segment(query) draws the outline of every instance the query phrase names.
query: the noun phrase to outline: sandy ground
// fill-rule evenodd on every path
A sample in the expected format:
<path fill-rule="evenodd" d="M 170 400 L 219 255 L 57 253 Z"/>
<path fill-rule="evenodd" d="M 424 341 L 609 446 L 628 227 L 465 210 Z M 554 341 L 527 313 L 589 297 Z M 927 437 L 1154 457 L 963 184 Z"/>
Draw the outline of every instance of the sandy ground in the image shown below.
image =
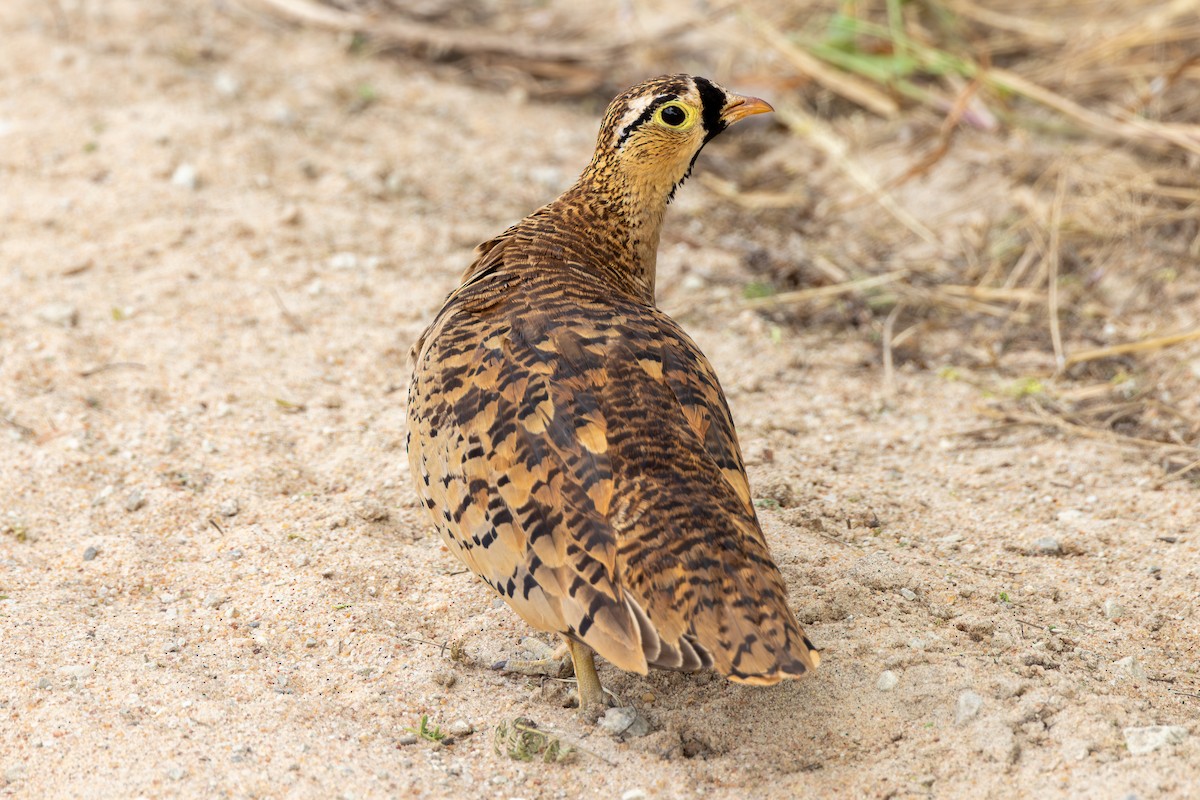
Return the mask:
<path fill-rule="evenodd" d="M 1155 491 L 1159 469 L 1107 446 L 1017 428 L 980 438 L 979 389 L 910 367 L 898 370 L 895 394 L 884 393 L 874 345 L 833 330 L 783 331 L 738 308 L 744 257 L 705 217 L 725 201 L 694 184 L 672 212 L 661 259 L 662 305 L 680 319 L 709 354 L 728 390 L 768 537 L 824 665 L 813 679 L 764 690 L 740 687 L 708 675 L 601 673 L 606 685 L 649 718 L 654 732 L 624 741 L 577 719 L 561 685 L 489 670 L 530 631 L 450 558 L 428 527 L 409 484 L 403 438 L 408 347 L 467 261 L 471 247 L 566 187 L 589 154 L 598 117 L 593 109 L 538 105 L 437 80 L 419 70 L 351 55 L 325 34 L 282 30 L 204 4 L 115 1 L 71 7 L 66 38 L 41 2 L 18 0 L 0 5 L 0 795 L 20 797 L 656 797 L 1185 797 L 1200 783 L 1196 612 L 1200 518 L 1195 487 L 1179 481 Z M 492 752 L 495 725 L 525 715 L 585 751 L 562 763 L 520 762 Z M 456 734 L 451 746 L 404 742 L 421 715 Z M 730 168 L 737 137 L 767 136 L 758 121 L 710 148 L 702 161 Z M 1179 725 L 1154 752 L 1139 753 L 1126 728 Z"/>

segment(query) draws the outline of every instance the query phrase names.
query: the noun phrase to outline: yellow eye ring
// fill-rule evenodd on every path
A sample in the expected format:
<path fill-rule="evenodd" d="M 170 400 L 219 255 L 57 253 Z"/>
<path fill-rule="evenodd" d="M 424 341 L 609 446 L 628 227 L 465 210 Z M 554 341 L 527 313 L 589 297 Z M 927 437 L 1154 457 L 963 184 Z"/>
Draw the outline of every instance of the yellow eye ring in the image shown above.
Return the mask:
<path fill-rule="evenodd" d="M 698 117 L 698 111 L 691 106 L 678 101 L 666 102 L 656 110 L 654 117 L 656 123 L 674 130 L 684 131 L 690 129 L 695 123 Z"/>

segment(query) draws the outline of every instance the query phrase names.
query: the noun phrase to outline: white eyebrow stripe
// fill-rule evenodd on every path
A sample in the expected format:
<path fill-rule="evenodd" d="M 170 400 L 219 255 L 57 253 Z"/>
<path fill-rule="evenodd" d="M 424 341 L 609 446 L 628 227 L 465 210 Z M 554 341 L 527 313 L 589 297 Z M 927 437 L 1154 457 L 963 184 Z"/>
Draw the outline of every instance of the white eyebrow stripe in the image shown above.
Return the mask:
<path fill-rule="evenodd" d="M 638 98 L 632 102 L 626 112 L 620 119 L 614 130 L 614 137 L 612 143 L 614 147 L 619 143 L 627 128 L 639 119 L 649 105 L 657 100 L 658 96 L 647 96 Z"/>

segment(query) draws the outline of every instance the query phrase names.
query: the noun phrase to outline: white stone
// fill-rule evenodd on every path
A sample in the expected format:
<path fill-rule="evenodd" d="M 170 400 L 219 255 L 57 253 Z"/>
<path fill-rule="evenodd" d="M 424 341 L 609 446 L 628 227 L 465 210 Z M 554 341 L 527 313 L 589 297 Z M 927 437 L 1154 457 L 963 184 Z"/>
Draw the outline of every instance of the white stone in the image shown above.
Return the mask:
<path fill-rule="evenodd" d="M 195 167 L 188 163 L 181 163 L 174 171 L 170 180 L 173 185 L 182 188 L 190 190 L 196 190 L 199 185 L 199 180 L 198 173 Z"/>
<path fill-rule="evenodd" d="M 970 690 L 964 690 L 958 697 L 955 717 L 956 723 L 960 725 L 964 724 L 977 716 L 983 705 L 983 698 L 975 692 Z"/>
<path fill-rule="evenodd" d="M 1114 598 L 1107 598 L 1103 604 L 1103 612 L 1105 617 L 1110 620 L 1116 620 L 1126 616 L 1126 609 Z"/>
<path fill-rule="evenodd" d="M 877 690 L 885 692 L 893 690 L 899 684 L 899 676 L 894 671 L 886 670 L 880 674 L 876 684 Z"/>
<path fill-rule="evenodd" d="M 40 319 L 49 324 L 65 327 L 74 327 L 78 324 L 79 312 L 77 308 L 70 303 L 54 302 L 41 307 L 37 312 Z"/>
<path fill-rule="evenodd" d="M 1124 676 L 1139 680 L 1145 679 L 1146 675 L 1144 669 L 1135 656 L 1128 656 L 1113 663 L 1118 673 Z"/>
<path fill-rule="evenodd" d="M 613 735 L 632 738 L 644 736 L 651 732 L 651 727 L 647 719 L 633 707 L 617 707 L 608 709 L 598 721 L 600 727 Z"/>
<path fill-rule="evenodd" d="M 1138 755 L 1149 753 L 1168 745 L 1180 743 L 1189 735 L 1186 727 L 1177 725 L 1167 726 L 1156 725 L 1154 726 L 1125 728 L 1123 732 L 1127 746 L 1131 754 Z"/>

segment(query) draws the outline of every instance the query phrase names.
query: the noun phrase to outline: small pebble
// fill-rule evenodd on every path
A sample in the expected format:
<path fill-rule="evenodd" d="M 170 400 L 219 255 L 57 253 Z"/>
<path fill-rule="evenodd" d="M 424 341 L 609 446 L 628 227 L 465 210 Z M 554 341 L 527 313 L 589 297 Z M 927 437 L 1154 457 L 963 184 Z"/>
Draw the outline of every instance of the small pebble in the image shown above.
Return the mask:
<path fill-rule="evenodd" d="M 1187 727 L 1177 725 L 1167 726 L 1156 725 L 1145 727 L 1129 727 L 1122 730 L 1130 754 L 1139 755 L 1149 753 L 1168 745 L 1178 744 L 1186 739 L 1189 734 Z"/>
<path fill-rule="evenodd" d="M 899 679 L 898 675 L 894 671 L 886 670 L 879 675 L 876 686 L 877 690 L 885 692 L 891 691 L 898 685 Z"/>
<path fill-rule="evenodd" d="M 598 721 L 599 727 L 613 735 L 632 738 L 644 736 L 651 732 L 650 722 L 643 716 L 633 706 L 609 708 Z"/>
<path fill-rule="evenodd" d="M 81 680 L 87 677 L 91 674 L 91 668 L 86 665 L 68 665 L 57 668 L 57 673 L 74 680 Z"/>
<path fill-rule="evenodd" d="M 6 769 L 4 773 L 4 778 L 7 783 L 14 783 L 26 779 L 27 775 L 27 768 L 23 765 L 15 765 Z"/>
<path fill-rule="evenodd" d="M 1045 555 L 1056 556 L 1062 554 L 1062 546 L 1060 541 L 1054 537 L 1047 536 L 1039 538 L 1033 542 L 1033 553 L 1040 555 Z"/>
<path fill-rule="evenodd" d="M 82 557 L 84 561 L 90 561 L 95 559 L 99 552 L 98 548 L 94 546 L 90 546 L 85 549 Z"/>
<path fill-rule="evenodd" d="M 240 509 L 239 501 L 235 498 L 232 498 L 221 503 L 218 510 L 221 515 L 227 517 L 232 517 L 238 514 Z"/>
<path fill-rule="evenodd" d="M 917 596 L 915 592 L 907 588 L 900 588 L 899 594 L 906 600 L 911 601 L 915 600 Z"/>
<path fill-rule="evenodd" d="M 1103 604 L 1103 613 L 1106 618 L 1110 620 L 1116 620 L 1126 616 L 1126 610 L 1115 598 L 1107 598 Z"/>
<path fill-rule="evenodd" d="M 37 687 L 39 689 L 47 690 L 52 688 L 52 684 L 50 680 L 45 677 L 41 677 L 38 682 Z"/>
<path fill-rule="evenodd" d="M 218 608 L 224 603 L 228 602 L 228 597 L 222 596 L 215 594 L 208 594 L 203 601 L 203 605 L 208 608 Z"/>
<path fill-rule="evenodd" d="M 358 258 L 354 253 L 340 252 L 330 257 L 327 261 L 328 268 L 336 270 L 347 270 L 356 269 L 360 263 Z"/>
<path fill-rule="evenodd" d="M 172 185 L 189 190 L 196 190 L 199 185 L 199 180 L 197 171 L 195 167 L 188 163 L 181 163 L 174 171 L 171 177 L 171 181 Z"/>
<path fill-rule="evenodd" d="M 75 327 L 79 320 L 79 312 L 76 307 L 68 303 L 50 303 L 40 308 L 37 313 L 40 319 L 49 324 L 64 327 Z"/>
<path fill-rule="evenodd" d="M 1114 667 L 1119 674 L 1137 680 L 1145 679 L 1146 675 L 1144 669 L 1135 656 L 1128 656 L 1114 662 Z"/>
<path fill-rule="evenodd" d="M 628 790 L 621 795 L 621 800 L 645 800 L 648 796 L 644 790 L 635 788 Z"/>
<path fill-rule="evenodd" d="M 233 98 L 240 94 L 242 89 L 242 85 L 239 79 L 230 73 L 222 71 L 218 73 L 214 80 L 214 87 L 218 93 L 226 97 Z"/>
<path fill-rule="evenodd" d="M 957 725 L 962 725 L 969 721 L 977 716 L 983 704 L 983 700 L 981 696 L 975 692 L 970 690 L 965 690 L 958 696 L 955 719 Z"/>
<path fill-rule="evenodd" d="M 460 718 L 450 723 L 447 729 L 448 733 L 456 737 L 460 737 L 467 736 L 473 733 L 475 729 L 472 724 L 465 719 Z"/>
<path fill-rule="evenodd" d="M 398 744 L 404 746 L 416 744 L 418 741 L 418 735 L 411 733 L 404 733 L 398 739 Z"/>
<path fill-rule="evenodd" d="M 128 512 L 134 512 L 145 506 L 146 502 L 144 494 L 140 488 L 134 488 L 127 497 L 124 506 Z"/>

